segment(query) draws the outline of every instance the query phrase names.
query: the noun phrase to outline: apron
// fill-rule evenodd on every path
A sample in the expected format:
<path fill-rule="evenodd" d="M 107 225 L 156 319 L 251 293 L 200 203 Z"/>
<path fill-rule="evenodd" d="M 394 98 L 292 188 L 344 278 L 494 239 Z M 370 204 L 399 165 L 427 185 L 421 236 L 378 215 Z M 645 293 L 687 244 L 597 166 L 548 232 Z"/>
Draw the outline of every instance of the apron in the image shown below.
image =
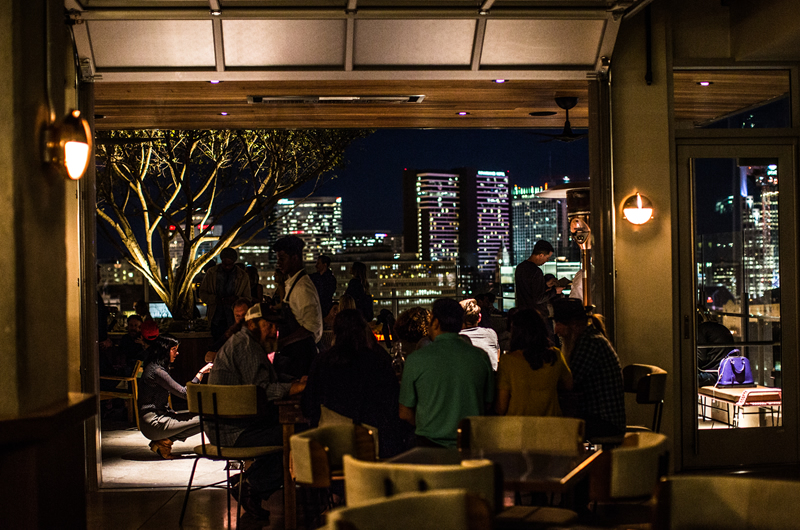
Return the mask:
<path fill-rule="evenodd" d="M 301 340 L 282 347 L 274 357 L 273 364 L 281 380 L 288 381 L 299 378 L 309 373 L 312 362 L 317 353 L 317 347 L 312 335 Z M 296 319 L 291 309 L 289 302 L 292 293 L 297 283 L 307 272 L 301 271 L 295 279 L 286 295 L 282 308 L 282 323 L 279 328 L 281 337 L 292 334 L 302 327 Z"/>

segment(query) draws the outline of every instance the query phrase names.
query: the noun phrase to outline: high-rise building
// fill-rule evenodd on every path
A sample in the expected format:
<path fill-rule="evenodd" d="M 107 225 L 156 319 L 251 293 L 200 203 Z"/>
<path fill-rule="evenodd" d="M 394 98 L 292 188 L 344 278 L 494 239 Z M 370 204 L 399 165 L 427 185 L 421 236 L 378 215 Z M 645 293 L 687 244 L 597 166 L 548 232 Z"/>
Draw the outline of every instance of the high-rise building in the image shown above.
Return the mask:
<path fill-rule="evenodd" d="M 497 265 L 497 257 L 509 244 L 509 195 L 508 174 L 498 171 L 479 171 L 461 168 L 448 171 L 428 171 L 406 170 L 404 176 L 404 248 L 406 252 L 416 253 L 422 260 L 441 261 L 454 260 L 459 265 L 462 290 L 467 294 L 491 282 Z"/>
<path fill-rule="evenodd" d="M 334 254 L 342 249 L 342 197 L 309 197 L 304 199 L 280 199 L 272 212 L 273 222 L 270 228 L 270 243 L 286 235 L 297 235 L 305 242 L 304 261 L 314 261 L 319 254 Z"/>
<path fill-rule="evenodd" d="M 418 253 L 421 260 L 442 261 L 458 260 L 459 252 L 459 220 L 460 192 L 459 188 L 460 174 L 452 172 L 421 172 L 406 170 L 404 177 L 404 243 L 406 252 Z"/>
<path fill-rule="evenodd" d="M 531 255 L 535 243 L 540 240 L 545 240 L 553 244 L 555 257 L 563 257 L 569 260 L 577 260 L 576 252 L 570 242 L 568 221 L 565 200 L 548 198 L 540 198 L 535 195 L 541 192 L 546 188 L 538 187 L 524 187 L 514 186 L 511 190 L 512 229 L 513 239 L 512 250 L 513 254 L 512 261 L 516 264 L 526 259 Z"/>

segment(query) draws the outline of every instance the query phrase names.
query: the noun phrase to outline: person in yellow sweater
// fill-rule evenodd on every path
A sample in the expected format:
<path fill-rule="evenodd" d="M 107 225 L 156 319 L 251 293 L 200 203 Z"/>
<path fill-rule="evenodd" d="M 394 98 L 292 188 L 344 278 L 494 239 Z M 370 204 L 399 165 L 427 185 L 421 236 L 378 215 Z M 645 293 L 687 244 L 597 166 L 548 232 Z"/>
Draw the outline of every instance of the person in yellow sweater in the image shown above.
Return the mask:
<path fill-rule="evenodd" d="M 551 416 L 562 416 L 558 400 L 557 389 L 572 390 L 572 375 L 560 350 L 553 345 L 548 336 L 546 324 L 540 314 L 535 309 L 524 309 L 511 316 L 511 326 L 510 353 L 501 356 L 498 364 L 495 408 L 498 415 Z"/>

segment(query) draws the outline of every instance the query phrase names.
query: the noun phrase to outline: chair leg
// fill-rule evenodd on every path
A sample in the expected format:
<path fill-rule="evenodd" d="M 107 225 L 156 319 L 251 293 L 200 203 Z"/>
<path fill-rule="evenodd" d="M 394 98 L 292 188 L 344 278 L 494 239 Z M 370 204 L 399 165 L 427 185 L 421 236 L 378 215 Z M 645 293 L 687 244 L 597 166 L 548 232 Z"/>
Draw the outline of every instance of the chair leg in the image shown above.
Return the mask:
<path fill-rule="evenodd" d="M 191 491 L 192 483 L 196 468 L 199 458 L 195 459 L 189 481 L 184 500 L 180 518 L 179 521 L 179 526 L 183 526 L 182 525 L 188 502 L 189 495 Z"/>
<path fill-rule="evenodd" d="M 239 502 L 237 502 L 237 530 L 238 530 L 238 526 L 241 515 L 241 504 L 242 498 L 243 482 L 245 481 L 244 472 L 244 462 L 239 460 L 240 472 L 240 477 L 238 482 L 239 496 L 238 495 Z"/>

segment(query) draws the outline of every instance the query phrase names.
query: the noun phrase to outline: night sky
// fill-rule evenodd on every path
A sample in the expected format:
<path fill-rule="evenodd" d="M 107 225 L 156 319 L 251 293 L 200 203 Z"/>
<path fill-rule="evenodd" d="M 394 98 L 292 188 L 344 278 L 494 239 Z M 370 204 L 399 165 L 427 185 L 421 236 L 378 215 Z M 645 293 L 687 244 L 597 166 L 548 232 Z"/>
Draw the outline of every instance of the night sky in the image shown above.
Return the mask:
<path fill-rule="evenodd" d="M 427 170 L 448 170 L 460 167 L 469 167 L 480 170 L 509 172 L 511 185 L 540 186 L 548 182 L 561 182 L 565 174 L 574 181 L 588 179 L 588 144 L 586 139 L 568 143 L 554 141 L 541 143 L 545 138 L 531 134 L 532 130 L 440 129 L 431 130 L 411 129 L 381 129 L 366 138 L 355 141 L 346 152 L 347 166 L 335 172 L 336 177 L 322 186 L 315 195 L 341 196 L 343 203 L 343 230 L 370 230 L 402 234 L 402 176 L 405 168 Z M 117 253 L 98 230 L 98 256 L 101 260 L 118 259 Z M 313 187 L 307 186 L 294 193 L 295 198 L 306 195 Z M 537 132 L 556 134 L 561 131 L 550 129 Z M 586 132 L 575 129 L 576 134 Z"/>
<path fill-rule="evenodd" d="M 336 172 L 337 177 L 323 186 L 316 195 L 342 196 L 344 230 L 364 230 L 387 231 L 397 234 L 402 233 L 402 177 L 404 169 L 447 170 L 459 167 L 471 167 L 479 170 L 509 172 L 511 184 L 523 186 L 540 186 L 547 182 L 560 181 L 566 174 L 573 180 L 585 180 L 588 176 L 588 144 L 586 138 L 571 143 L 553 142 L 540 143 L 547 138 L 532 135 L 529 130 L 399 129 L 383 129 L 353 143 L 346 154 L 347 167 Z M 294 196 L 303 196 L 311 188 L 306 188 Z M 554 133 L 559 131 L 548 130 L 540 132 Z"/>

